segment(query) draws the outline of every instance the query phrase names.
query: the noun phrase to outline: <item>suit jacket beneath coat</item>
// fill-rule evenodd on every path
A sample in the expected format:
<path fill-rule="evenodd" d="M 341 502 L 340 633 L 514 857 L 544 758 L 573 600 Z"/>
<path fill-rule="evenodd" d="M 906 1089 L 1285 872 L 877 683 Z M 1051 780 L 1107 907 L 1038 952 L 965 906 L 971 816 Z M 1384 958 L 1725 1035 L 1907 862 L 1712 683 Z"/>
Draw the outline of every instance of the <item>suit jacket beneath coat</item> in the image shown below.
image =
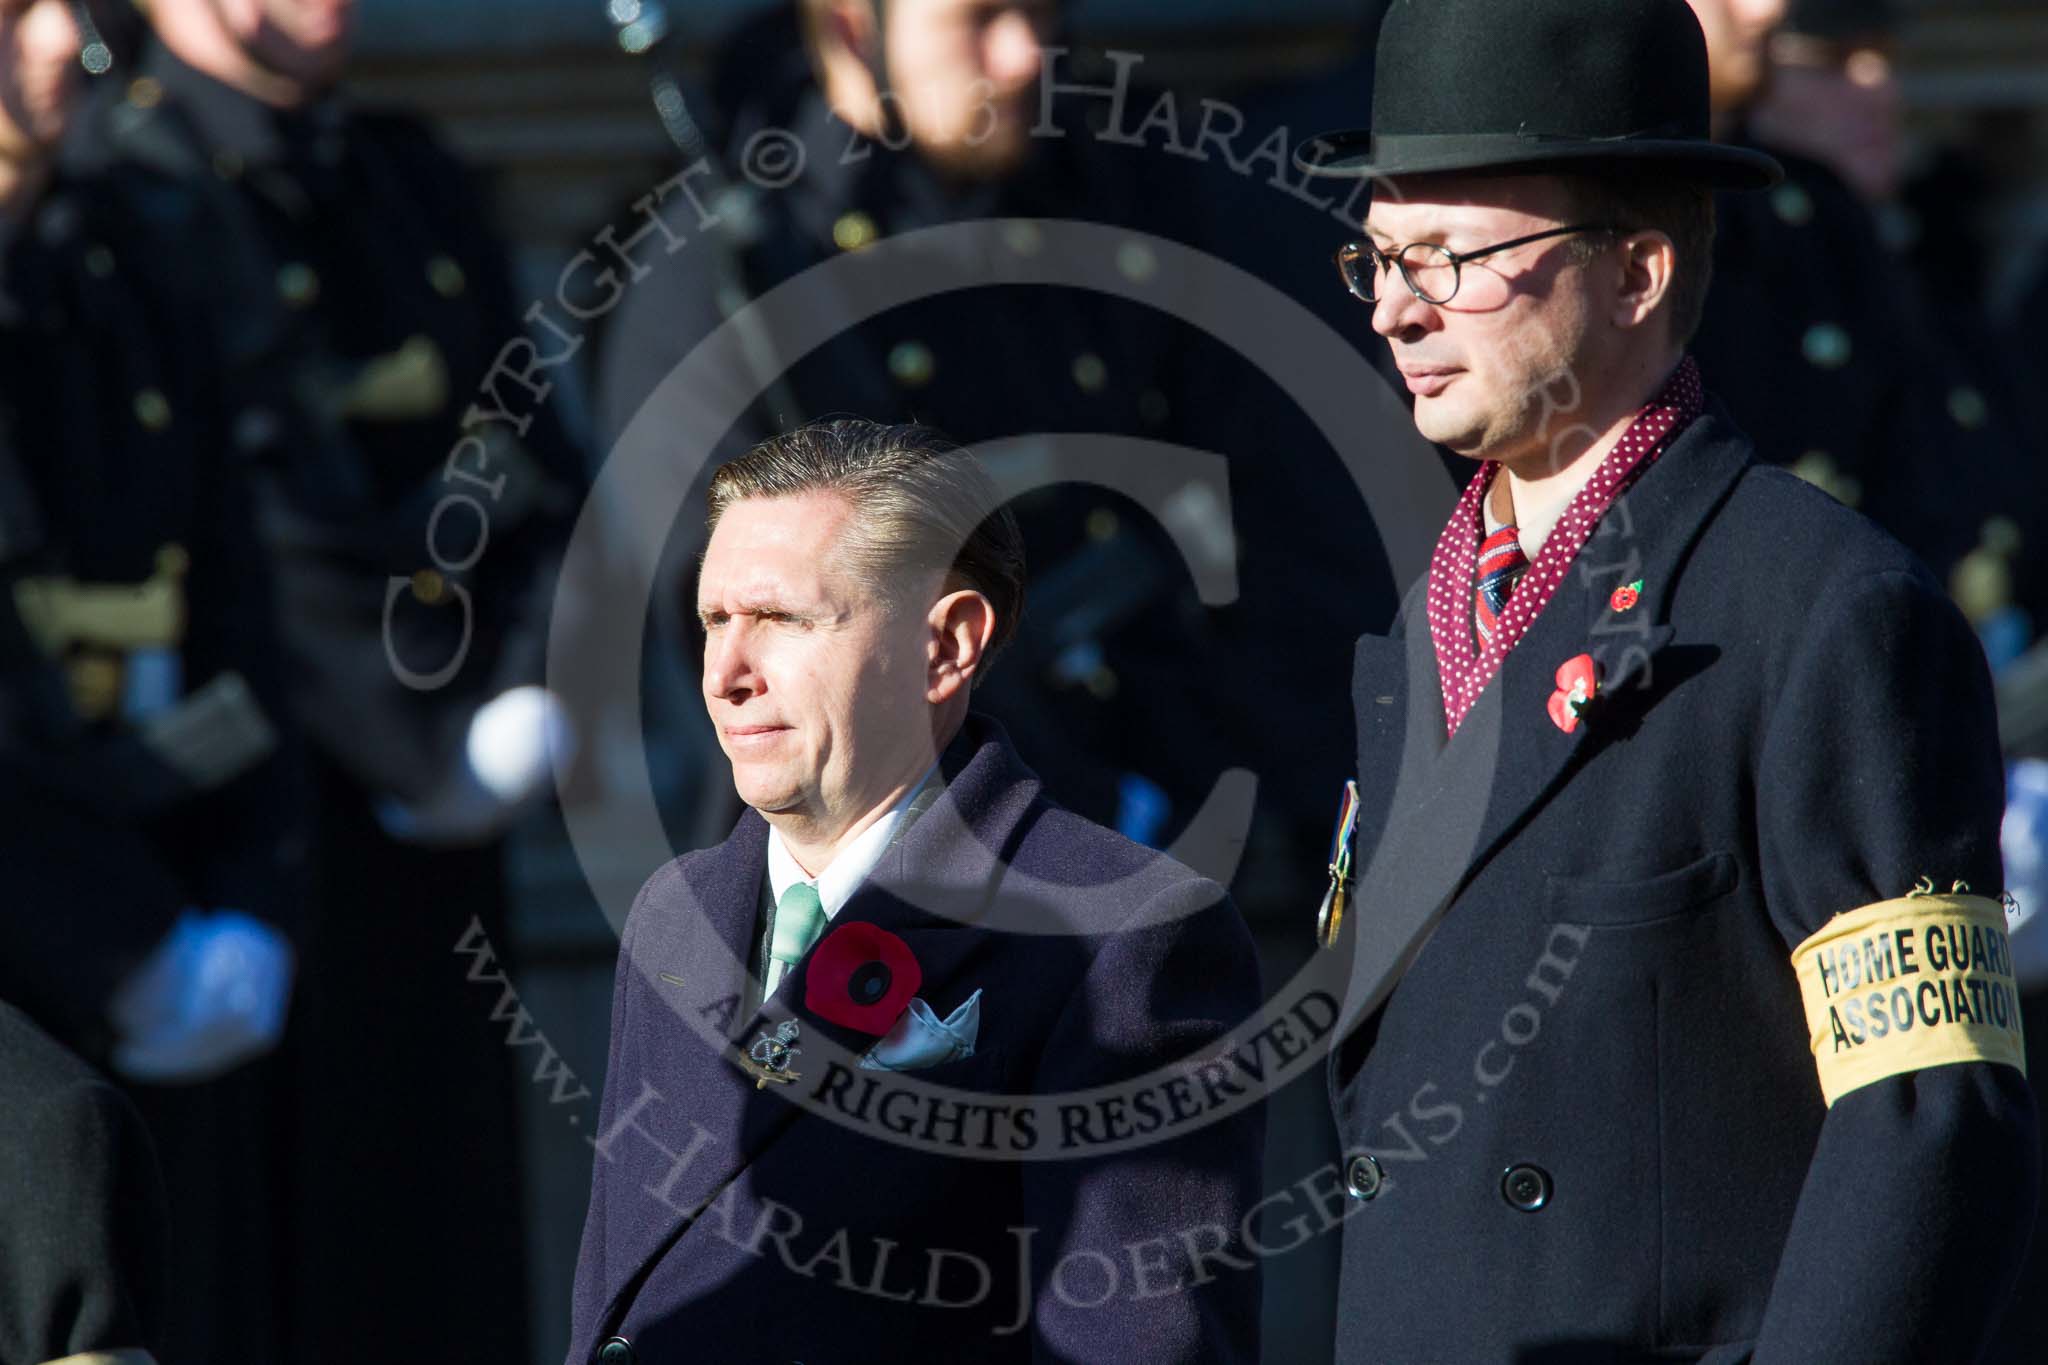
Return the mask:
<path fill-rule="evenodd" d="M 1064 1360 L 1235 1361 L 1255 1358 L 1260 1285 L 1255 1258 L 1191 1263 L 1190 1252 L 1240 1246 L 1240 1224 L 1258 1196 L 1263 1120 L 1257 1104 L 1122 1155 L 1030 1160 L 1023 1151 L 1081 1150 L 1117 1127 L 1095 1104 L 1075 1130 L 1018 1119 L 999 1097 L 1084 1091 L 1208 1053 L 1259 1004 L 1257 962 L 1238 912 L 1218 885 L 1049 803 L 996 724 L 973 716 L 942 758 L 943 792 L 907 825 L 826 933 L 863 921 L 898 935 L 920 964 L 922 997 L 943 1018 L 981 988 L 981 1026 L 975 1055 L 902 1075 L 854 1069 L 873 1039 L 820 1018 L 804 1005 L 814 946 L 752 1018 L 739 1008 L 765 873 L 767 823 L 748 810 L 723 845 L 681 856 L 649 879 L 628 918 L 620 953 L 594 1179 L 574 1293 L 571 1365 L 593 1361 L 615 1335 L 631 1346 L 605 1359 L 835 1362 Z M 795 1084 L 761 1090 L 732 1057 L 785 1019 L 798 1024 Z M 918 1081 L 973 1094 L 890 1097 Z"/>
<path fill-rule="evenodd" d="M 1419 582 L 1392 637 L 1361 640 L 1354 679 L 1363 801 L 1349 1034 L 1330 1059 L 1334 1104 L 1346 1152 L 1373 1154 L 1386 1179 L 1345 1227 L 1338 1357 L 1358 1362 L 1969 1360 L 1991 1334 L 2027 1235 L 2038 1179 L 2034 1111 L 2020 1070 L 1981 1060 L 1905 1072 L 1823 1102 L 1789 953 L 1839 913 L 1906 894 L 1922 877 L 1998 895 L 2002 772 L 1989 677 L 1976 639 L 1924 569 L 1876 527 L 1790 475 L 1757 465 L 1749 442 L 1713 402 L 1612 509 L 1450 742 Z M 1600 665 L 1600 698 L 1572 735 L 1547 715 L 1559 665 L 1584 652 Z M 1388 997 L 1407 929 L 1435 925 Z M 1611 595 L 1640 579 L 1639 602 Z"/>

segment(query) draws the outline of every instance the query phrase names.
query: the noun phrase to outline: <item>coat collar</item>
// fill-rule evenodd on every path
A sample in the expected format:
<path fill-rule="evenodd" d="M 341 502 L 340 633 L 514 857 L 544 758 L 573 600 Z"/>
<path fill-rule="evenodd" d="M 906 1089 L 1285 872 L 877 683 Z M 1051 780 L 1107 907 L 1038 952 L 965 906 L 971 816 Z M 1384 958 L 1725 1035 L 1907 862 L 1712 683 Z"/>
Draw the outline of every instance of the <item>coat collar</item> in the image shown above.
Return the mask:
<path fill-rule="evenodd" d="M 312 146 L 332 146 L 339 157 L 340 135 L 346 120 L 345 104 L 333 90 L 317 96 L 299 109 L 278 110 L 181 60 L 161 42 L 151 42 L 139 63 L 143 77 L 156 82 L 167 102 L 189 119 L 201 145 L 217 158 L 225 153 L 249 168 L 267 166 L 291 159 L 293 136 Z"/>
<path fill-rule="evenodd" d="M 961 965 L 985 940 L 986 932 L 976 927 L 991 905 L 1001 879 L 1005 854 L 1039 796 L 1039 786 L 995 721 L 973 715 L 942 756 L 938 772 L 863 885 L 853 893 L 826 933 L 852 922 L 870 923 L 900 937 L 919 962 L 923 978 L 919 993 L 943 1018 L 973 987 L 955 982 Z M 804 1005 L 810 953 L 792 967 L 749 1026 L 758 1031 L 795 1017 L 807 1037 L 824 1036 L 857 1058 L 875 1039 L 815 1016 Z M 822 1060 L 814 1052 L 808 1060 L 816 1067 Z"/>
<path fill-rule="evenodd" d="M 814 1078 L 834 1061 L 850 1067 L 875 1038 L 819 1019 L 802 1004 L 810 954 L 798 962 L 758 1010 L 727 1013 L 725 1034 L 732 1042 L 721 1051 L 664 1005 L 747 998 L 743 965 L 750 961 L 766 867 L 768 825 L 749 809 L 723 844 L 675 864 L 683 893 L 643 902 L 628 948 L 642 998 L 662 1003 L 622 1016 L 641 1036 L 613 1040 L 614 1059 L 632 1058 L 609 1084 L 650 1086 L 688 1116 L 668 1122 L 679 1145 L 692 1133 L 709 1134 L 696 1158 L 675 1169 L 660 1154 L 645 1173 L 632 1166 L 649 1156 L 636 1138 L 618 1158 L 626 1168 L 599 1178 L 628 1199 L 658 1186 L 661 1199 L 634 1200 L 639 1217 L 620 1211 L 608 1221 L 605 1266 L 606 1323 L 616 1323 L 648 1268 L 743 1170 L 808 1114 L 791 1096 L 759 1090 L 739 1061 L 758 1034 L 792 1018 L 800 1028 L 798 1072 Z M 1004 865 L 1038 806 L 1040 783 L 1019 759 L 1000 725 L 971 715 L 866 884 L 847 901 L 831 927 L 864 920 L 899 936 L 917 958 L 924 977 L 919 992 L 943 1017 L 973 988 L 962 971 L 992 937 L 974 923 L 993 899 Z"/>
<path fill-rule="evenodd" d="M 1424 612 L 1426 582 L 1411 590 L 1403 611 L 1403 636 L 1362 638 L 1355 660 L 1354 698 L 1359 718 L 1359 903 L 1376 906 L 1374 934 L 1356 938 L 1347 1023 L 1367 1016 L 1383 1000 L 1439 915 L 1514 829 L 1555 792 L 1594 746 L 1622 742 L 1658 698 L 1659 654 L 1674 636 L 1669 602 L 1692 546 L 1754 456 L 1717 402 L 1710 405 L 1612 507 L 1542 612 L 1505 659 L 1454 738 L 1445 740 L 1443 691 Z M 1565 734 L 1546 711 L 1559 665 L 1581 653 L 1595 659 L 1600 695 L 1574 734 Z M 1640 580 L 1644 584 L 1634 605 L 1617 611 L 1613 591 Z"/>

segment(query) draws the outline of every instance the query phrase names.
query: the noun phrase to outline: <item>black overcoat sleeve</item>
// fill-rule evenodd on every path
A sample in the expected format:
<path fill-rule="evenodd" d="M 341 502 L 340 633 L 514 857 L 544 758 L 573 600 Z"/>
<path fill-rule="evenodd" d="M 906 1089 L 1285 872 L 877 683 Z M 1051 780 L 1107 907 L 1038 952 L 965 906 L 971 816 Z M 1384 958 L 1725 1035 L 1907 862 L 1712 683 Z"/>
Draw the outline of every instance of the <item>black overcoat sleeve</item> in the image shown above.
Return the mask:
<path fill-rule="evenodd" d="M 1812 603 L 1780 696 L 1769 701 L 1757 767 L 1758 836 L 1767 903 L 1789 951 L 1841 913 L 1904 895 L 1925 877 L 1945 892 L 1960 880 L 1978 895 L 1999 895 L 2003 775 L 1990 679 L 1979 646 L 1960 615 L 1923 573 L 1890 570 L 1866 575 Z M 1974 1060 L 1907 1071 L 1840 1094 L 1827 1114 L 1776 1275 L 1754 1357 L 1757 1362 L 1974 1360 L 1996 1327 L 2027 1240 L 2040 1177 L 2035 1112 L 2025 1075 L 2012 1065 Z"/>

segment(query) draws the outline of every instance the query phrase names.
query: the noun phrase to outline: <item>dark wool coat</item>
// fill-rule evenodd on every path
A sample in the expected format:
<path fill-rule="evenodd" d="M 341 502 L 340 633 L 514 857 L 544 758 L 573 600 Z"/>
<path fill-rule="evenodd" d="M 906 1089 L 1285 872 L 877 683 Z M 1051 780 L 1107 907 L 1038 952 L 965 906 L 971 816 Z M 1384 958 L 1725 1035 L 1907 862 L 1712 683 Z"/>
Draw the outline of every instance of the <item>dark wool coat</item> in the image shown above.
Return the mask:
<path fill-rule="evenodd" d="M 630 915 L 622 942 L 592 1194 L 575 1285 L 570 1362 L 759 1361 L 1249 1361 L 1256 1356 L 1260 1283 L 1255 1260 L 1242 1256 L 1237 1232 L 1259 1193 L 1263 1118 L 1256 1103 L 1177 1134 L 1119 1156 L 1029 1161 L 1006 1153 L 1064 1144 L 1068 1129 L 992 1115 L 863 1098 L 868 1079 L 904 1079 L 847 1067 L 874 1039 L 821 1019 L 804 1002 L 818 946 L 796 964 L 759 1014 L 737 1007 L 761 902 L 769 827 L 749 810 L 723 845 L 682 856 L 651 877 Z M 1257 961 L 1239 915 L 1220 886 L 1049 803 L 998 727 L 976 716 L 946 752 L 943 792 L 907 824 L 820 941 L 862 921 L 898 935 L 922 967 L 920 995 L 943 1018 L 980 988 L 982 1015 L 976 1054 L 903 1076 L 991 1096 L 1063 1094 L 1111 1084 L 1205 1052 L 1258 1007 Z M 783 1019 L 798 1024 L 797 1083 L 765 1090 L 690 1022 L 693 1013 L 744 1048 Z M 877 1136 L 909 1116 L 997 1159 L 954 1157 Z M 1230 1242 L 1248 1269 L 1189 1266 L 1184 1231 L 1202 1248 Z M 790 1101 L 819 1097 L 862 1120 L 846 1124 Z M 1091 1106 L 1087 1140 L 1108 1136 L 1117 1122 Z M 1144 1114 L 1119 1113 L 1126 1130 L 1146 1131 Z M 1016 915 L 1038 932 L 996 931 Z"/>
<path fill-rule="evenodd" d="M 33 1365 L 74 1357 L 123 1365 L 146 1365 L 161 1329 L 170 1278 L 164 1191 L 149 1137 L 133 1107 L 108 1082 L 5 1002 L 0 1002 L 0 1365 Z"/>
<path fill-rule="evenodd" d="M 1790 953 L 1838 914 L 1908 893 L 1922 877 L 1998 895 L 2002 774 L 1987 672 L 1976 639 L 1924 570 L 1884 533 L 1793 476 L 1757 465 L 1748 441 L 1712 402 L 1618 502 L 1450 743 L 1419 583 L 1394 637 L 1361 640 L 1354 679 L 1363 799 L 1348 1035 L 1332 1057 L 1333 1102 L 1361 1206 L 1346 1223 L 1337 1356 L 1351 1362 L 1971 1360 L 1996 1323 L 2030 1224 L 2038 1177 L 2033 1104 L 2019 1069 L 1980 1060 L 1900 1073 L 1823 1102 Z M 1584 652 L 1599 664 L 1600 697 L 1572 735 L 1547 714 L 1559 664 Z M 1389 996 L 1380 982 L 1431 919 L 1435 926 Z M 1620 610 L 1613 590 L 1641 580 L 1640 600 Z"/>

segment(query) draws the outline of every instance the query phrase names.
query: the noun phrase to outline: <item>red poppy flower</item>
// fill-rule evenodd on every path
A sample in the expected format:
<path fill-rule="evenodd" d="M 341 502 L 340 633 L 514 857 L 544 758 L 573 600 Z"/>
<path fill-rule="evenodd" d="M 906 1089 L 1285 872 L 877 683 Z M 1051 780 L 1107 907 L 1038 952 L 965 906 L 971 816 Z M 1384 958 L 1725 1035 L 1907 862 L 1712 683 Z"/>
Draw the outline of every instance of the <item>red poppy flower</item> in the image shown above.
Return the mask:
<path fill-rule="evenodd" d="M 805 1008 L 823 1020 L 878 1037 L 888 1032 L 921 986 L 921 967 L 901 938 L 871 924 L 855 921 L 833 928 L 813 949 L 806 971 Z"/>
<path fill-rule="evenodd" d="M 1641 583 L 1639 582 L 1617 588 L 1610 597 L 1610 608 L 1616 612 L 1624 612 L 1636 605 L 1639 600 Z"/>
<path fill-rule="evenodd" d="M 1548 701 L 1548 709 L 1551 719 L 1566 734 L 1574 733 L 1580 722 L 1583 709 L 1597 693 L 1597 682 L 1594 662 L 1589 654 L 1580 654 L 1560 665 L 1555 676 L 1557 690 Z"/>

